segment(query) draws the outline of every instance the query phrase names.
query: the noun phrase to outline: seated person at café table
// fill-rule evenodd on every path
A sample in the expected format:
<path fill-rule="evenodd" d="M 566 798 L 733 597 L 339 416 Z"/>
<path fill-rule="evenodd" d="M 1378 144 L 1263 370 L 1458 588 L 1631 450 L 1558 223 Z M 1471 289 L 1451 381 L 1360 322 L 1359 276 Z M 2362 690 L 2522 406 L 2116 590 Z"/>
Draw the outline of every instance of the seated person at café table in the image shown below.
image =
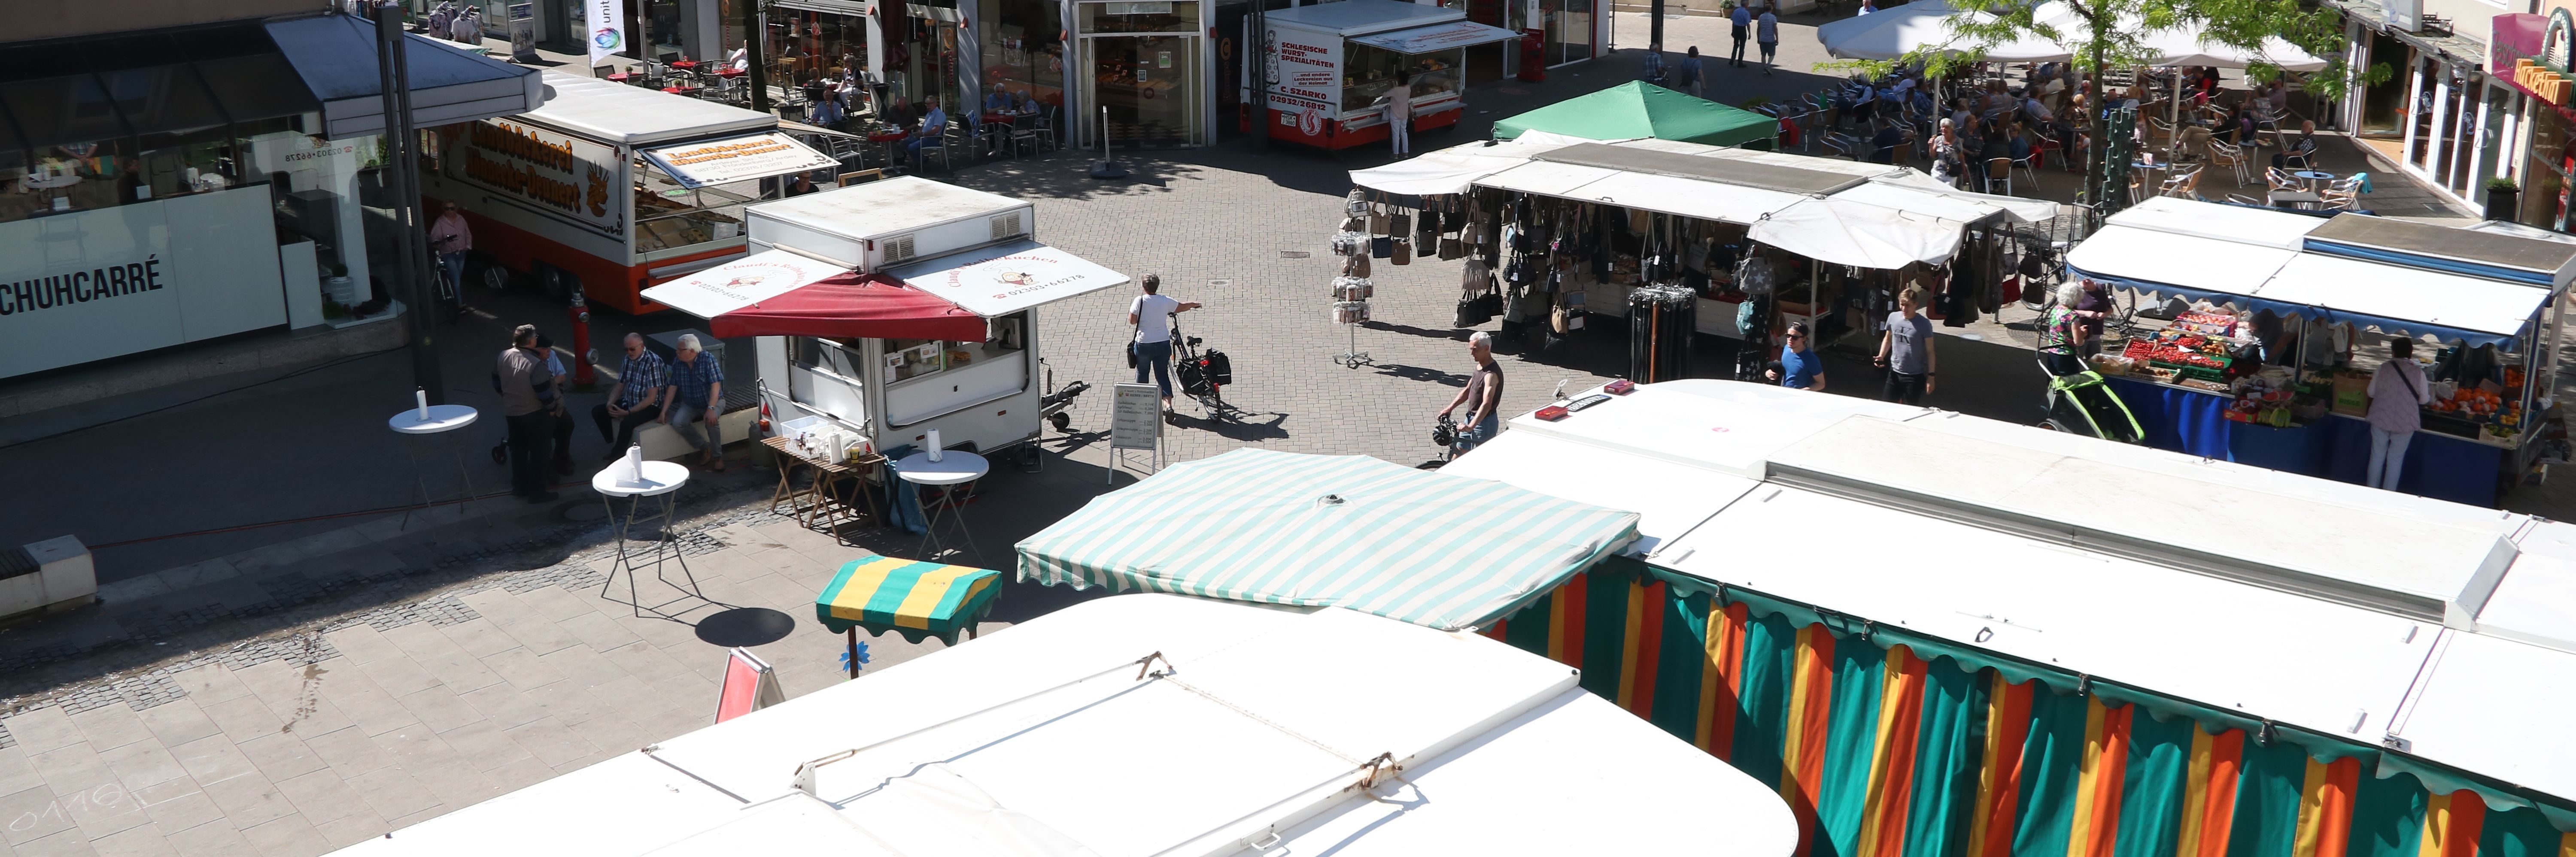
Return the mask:
<path fill-rule="evenodd" d="M 946 114 L 939 107 L 936 98 L 926 98 L 923 102 L 927 111 L 916 129 L 907 137 L 904 145 L 908 153 L 917 158 L 926 140 L 939 137 L 944 131 L 948 120 Z"/>

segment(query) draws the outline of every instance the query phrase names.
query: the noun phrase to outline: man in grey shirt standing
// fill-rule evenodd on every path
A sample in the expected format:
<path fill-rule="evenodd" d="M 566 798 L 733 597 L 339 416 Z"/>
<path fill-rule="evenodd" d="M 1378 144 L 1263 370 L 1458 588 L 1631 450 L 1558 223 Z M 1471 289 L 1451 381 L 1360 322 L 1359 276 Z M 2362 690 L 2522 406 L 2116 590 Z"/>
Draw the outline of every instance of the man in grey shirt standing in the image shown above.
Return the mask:
<path fill-rule="evenodd" d="M 546 352 L 538 351 L 536 326 L 523 324 L 513 330 L 512 345 L 497 357 L 493 374 L 494 389 L 501 397 L 507 428 L 507 444 L 513 494 L 536 504 L 557 499 L 557 494 L 546 489 L 547 468 L 552 457 L 554 403 L 559 394 L 554 373 L 548 368 Z"/>
<path fill-rule="evenodd" d="M 1933 377 L 1937 363 L 1933 345 L 1933 326 L 1920 312 L 1927 294 L 1921 285 L 1910 285 L 1900 294 L 1898 311 L 1890 314 L 1887 329 L 1874 362 L 1887 370 L 1883 398 L 1888 401 L 1917 406 L 1934 388 Z"/>

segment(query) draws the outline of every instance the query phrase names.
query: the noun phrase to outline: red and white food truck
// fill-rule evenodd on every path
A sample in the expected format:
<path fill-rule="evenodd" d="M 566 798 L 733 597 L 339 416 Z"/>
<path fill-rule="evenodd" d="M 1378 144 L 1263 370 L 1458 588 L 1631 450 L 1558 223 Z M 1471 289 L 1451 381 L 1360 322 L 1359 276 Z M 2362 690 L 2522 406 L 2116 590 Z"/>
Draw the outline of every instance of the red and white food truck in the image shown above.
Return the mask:
<path fill-rule="evenodd" d="M 1419 130 L 1456 126 L 1463 114 L 1467 48 L 1521 37 L 1512 31 L 1467 20 L 1464 10 L 1392 0 L 1343 0 L 1269 11 L 1257 69 L 1246 70 L 1263 76 L 1269 92 L 1264 118 L 1271 137 L 1335 150 L 1390 139 L 1383 99 L 1400 74 L 1410 74 L 1412 128 Z M 1256 97 L 1247 83 L 1244 100 L 1252 104 Z"/>
<path fill-rule="evenodd" d="M 544 78 L 551 95 L 539 109 L 516 115 L 438 127 L 438 158 L 420 179 L 433 213 L 441 202 L 454 201 L 464 209 L 473 232 L 480 281 L 498 288 L 515 275 L 530 275 L 552 293 L 564 295 L 579 287 L 591 302 L 638 314 L 663 308 L 639 296 L 643 288 L 745 256 L 744 205 L 778 196 L 776 181 L 765 191 L 761 179 L 836 166 L 836 161 L 781 132 L 775 115 L 616 82 L 549 71 Z"/>

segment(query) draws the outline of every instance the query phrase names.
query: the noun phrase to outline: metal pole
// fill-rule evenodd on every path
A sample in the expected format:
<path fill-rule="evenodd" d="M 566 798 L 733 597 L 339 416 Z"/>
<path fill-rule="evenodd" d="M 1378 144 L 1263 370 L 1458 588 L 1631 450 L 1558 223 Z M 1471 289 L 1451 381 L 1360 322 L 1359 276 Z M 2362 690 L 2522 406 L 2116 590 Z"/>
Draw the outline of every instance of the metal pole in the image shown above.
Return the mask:
<path fill-rule="evenodd" d="M 415 138 L 410 122 L 403 13 L 398 1 L 376 5 L 375 12 L 384 121 L 387 187 L 393 196 L 396 255 L 395 289 L 407 303 L 415 386 L 426 391 L 432 404 L 445 404 L 445 388 L 429 315 L 436 300 L 421 276 L 430 258 L 425 241 L 425 225 L 420 217 Z"/>
<path fill-rule="evenodd" d="M 764 53 L 766 32 L 766 3 L 747 0 L 742 4 L 746 38 L 745 48 L 750 94 L 750 109 L 764 113 L 771 111 L 767 89 L 767 73 Z"/>

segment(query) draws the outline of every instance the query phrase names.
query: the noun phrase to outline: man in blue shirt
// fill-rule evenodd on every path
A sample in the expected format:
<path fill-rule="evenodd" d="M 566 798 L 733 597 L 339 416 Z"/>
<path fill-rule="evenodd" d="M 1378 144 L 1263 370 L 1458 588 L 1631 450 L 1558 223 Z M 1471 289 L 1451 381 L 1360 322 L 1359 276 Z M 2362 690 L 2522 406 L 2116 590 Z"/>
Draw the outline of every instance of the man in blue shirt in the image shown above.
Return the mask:
<path fill-rule="evenodd" d="M 911 157 L 917 161 L 924 143 L 928 140 L 942 138 L 948 121 L 946 114 L 940 109 L 936 99 L 924 99 L 927 111 L 919 126 L 904 144 Z"/>
<path fill-rule="evenodd" d="M 1679 88 L 1695 96 L 1702 96 L 1703 82 L 1705 78 L 1702 61 L 1695 45 L 1688 48 L 1688 52 L 1678 65 L 1679 78 L 1677 82 Z"/>
<path fill-rule="evenodd" d="M 717 360 L 707 355 L 694 334 L 684 334 L 678 339 L 675 359 L 667 367 L 669 384 L 664 393 L 665 408 L 656 422 L 671 425 L 692 447 L 704 451 L 704 461 L 710 470 L 720 472 L 725 469 L 722 450 L 723 442 L 720 420 L 724 400 L 722 391 L 723 371 Z"/>
<path fill-rule="evenodd" d="M 1736 67 L 1744 66 L 1744 56 L 1746 43 L 1749 37 L 1753 16 L 1745 2 L 1738 2 L 1728 15 L 1732 26 L 1731 31 L 1732 45 L 1730 57 L 1730 65 Z"/>
<path fill-rule="evenodd" d="M 1791 323 L 1785 335 L 1779 363 L 1781 368 L 1779 382 L 1782 386 L 1821 392 L 1825 390 L 1827 382 L 1820 357 L 1811 347 L 1811 329 L 1806 322 Z"/>
<path fill-rule="evenodd" d="M 1662 86 L 1665 82 L 1665 68 L 1660 44 L 1649 45 L 1643 61 L 1643 69 L 1642 80 Z"/>
<path fill-rule="evenodd" d="M 608 448 L 602 460 L 612 460 L 621 456 L 631 443 L 635 429 L 658 418 L 663 410 L 663 393 L 668 384 L 667 371 L 661 358 L 646 347 L 642 334 L 630 333 L 623 340 L 624 356 L 617 382 L 608 393 L 607 401 L 593 408 L 592 419 Z"/>

